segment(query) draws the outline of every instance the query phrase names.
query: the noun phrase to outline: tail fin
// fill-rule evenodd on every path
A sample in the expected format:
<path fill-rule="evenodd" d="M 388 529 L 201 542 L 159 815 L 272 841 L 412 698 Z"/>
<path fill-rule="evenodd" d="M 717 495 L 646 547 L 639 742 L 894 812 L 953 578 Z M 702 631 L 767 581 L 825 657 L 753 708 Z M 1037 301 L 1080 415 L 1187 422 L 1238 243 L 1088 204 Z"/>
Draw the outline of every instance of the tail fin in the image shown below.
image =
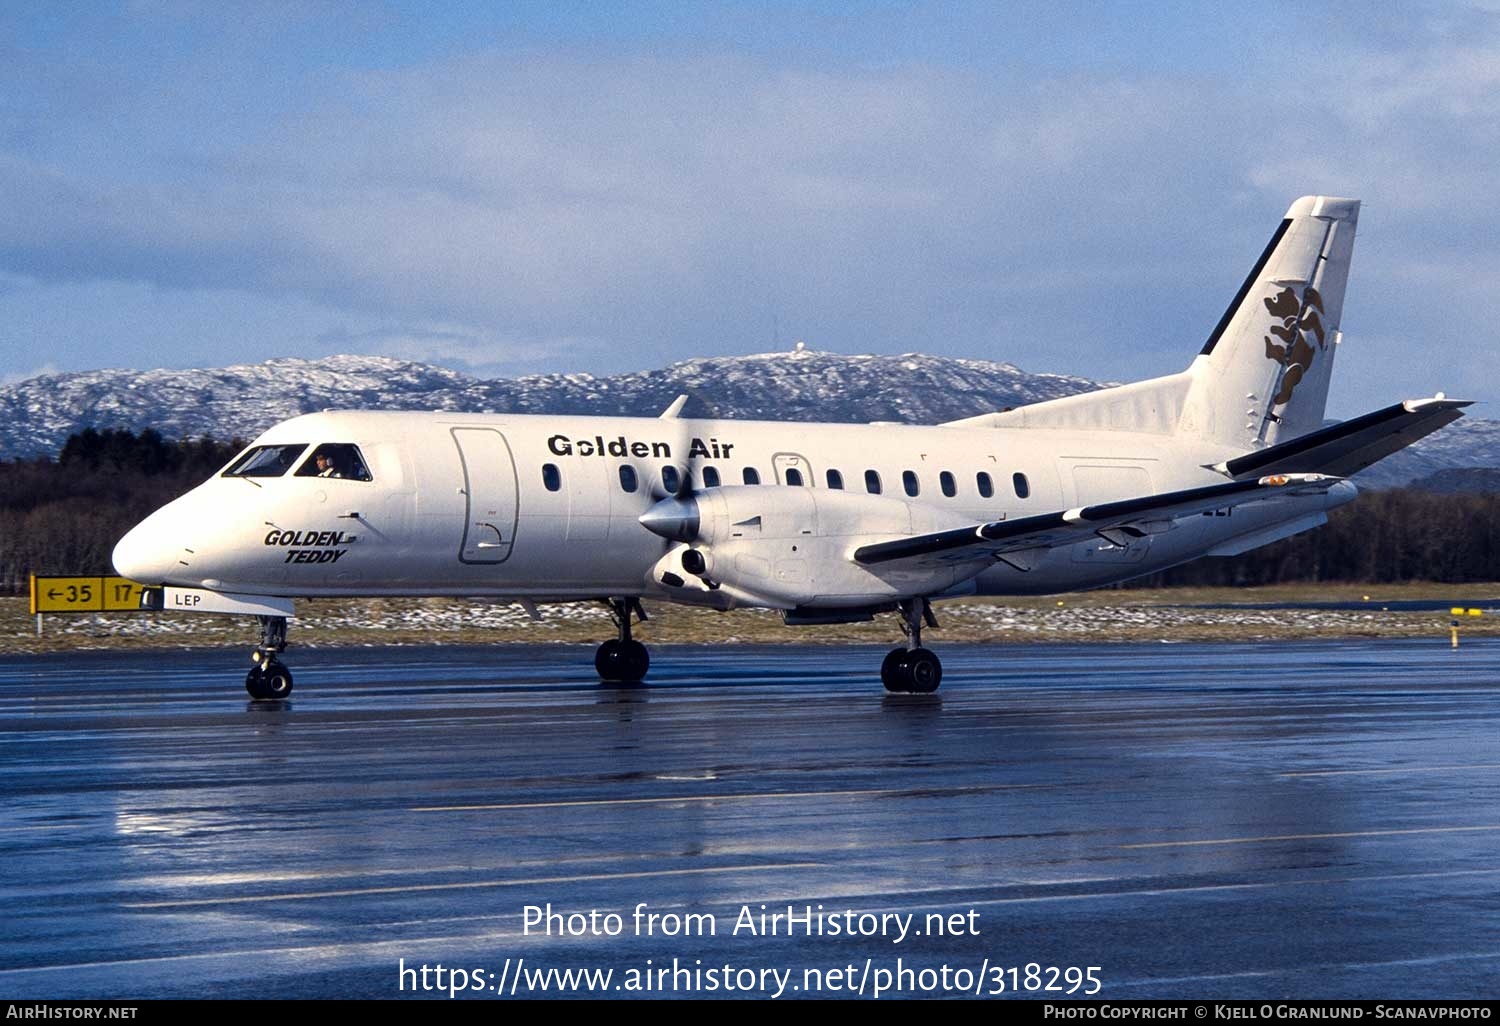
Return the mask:
<path fill-rule="evenodd" d="M 1296 200 L 1193 364 L 1181 373 L 952 422 L 948 426 L 1110 429 L 1191 436 L 1249 453 L 1319 429 L 1323 418 L 1359 208 L 1358 200 L 1313 196 Z"/>
<path fill-rule="evenodd" d="M 1191 378 L 1178 427 L 1179 432 L 1250 450 L 1284 441 L 1318 428 L 1322 422 L 1333 360 L 1340 337 L 1339 326 L 1359 207 L 1358 200 L 1311 196 L 1296 200 L 1188 372 Z"/>

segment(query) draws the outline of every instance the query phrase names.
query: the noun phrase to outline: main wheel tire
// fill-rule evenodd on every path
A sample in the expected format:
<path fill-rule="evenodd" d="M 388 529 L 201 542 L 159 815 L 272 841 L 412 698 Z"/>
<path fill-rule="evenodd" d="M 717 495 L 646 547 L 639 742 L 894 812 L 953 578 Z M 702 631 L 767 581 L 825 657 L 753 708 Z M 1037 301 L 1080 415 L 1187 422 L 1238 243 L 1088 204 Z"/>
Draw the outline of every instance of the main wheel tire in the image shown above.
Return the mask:
<path fill-rule="evenodd" d="M 596 651 L 595 662 L 596 670 L 601 680 L 614 682 L 620 680 L 620 665 L 622 661 L 621 642 L 614 640 L 609 640 L 601 644 Z"/>
<path fill-rule="evenodd" d="M 911 690 L 916 693 L 927 694 L 935 692 L 940 685 L 942 676 L 941 662 L 935 653 L 923 648 L 919 648 L 908 653 L 904 668 Z"/>
<path fill-rule="evenodd" d="M 595 665 L 601 680 L 614 683 L 636 683 L 644 678 L 649 668 L 649 653 L 644 644 L 633 640 L 628 641 L 610 640 L 601 644 L 596 652 Z"/>
<path fill-rule="evenodd" d="M 881 679 L 887 691 L 894 693 L 905 693 L 911 691 L 911 683 L 907 668 L 907 660 L 908 652 L 903 648 L 897 648 L 890 651 L 883 660 L 881 671 Z"/>
<path fill-rule="evenodd" d="M 601 644 L 596 653 L 595 665 L 601 679 L 610 682 L 620 682 L 629 679 L 630 667 L 629 663 L 630 653 L 625 643 L 618 640 L 610 640 Z"/>
<path fill-rule="evenodd" d="M 645 645 L 637 641 L 631 640 L 623 644 L 623 675 L 619 678 L 622 682 L 633 683 L 641 682 L 647 674 L 650 662 L 648 650 Z"/>

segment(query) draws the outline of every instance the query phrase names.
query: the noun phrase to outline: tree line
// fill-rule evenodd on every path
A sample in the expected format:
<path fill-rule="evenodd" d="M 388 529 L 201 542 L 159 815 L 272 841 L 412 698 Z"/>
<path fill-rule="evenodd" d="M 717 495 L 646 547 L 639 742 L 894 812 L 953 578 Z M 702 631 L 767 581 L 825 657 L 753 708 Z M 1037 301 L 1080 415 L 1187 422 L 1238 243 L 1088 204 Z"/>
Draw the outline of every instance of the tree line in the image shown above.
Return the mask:
<path fill-rule="evenodd" d="M 0 593 L 25 594 L 30 574 L 88 575 L 112 572 L 109 558 L 116 540 L 149 513 L 207 479 L 245 445 L 239 440 L 220 442 L 210 437 L 169 442 L 155 431 L 87 430 L 70 436 L 57 457 L 0 462 Z M 1146 586 L 1244 586 L 1302 582 L 1392 583 L 1413 580 L 1455 582 L 1500 580 L 1500 494 L 1436 494 L 1409 488 L 1370 492 L 1330 513 L 1328 525 L 1237 557 L 1203 559 L 1134 582 Z"/>
<path fill-rule="evenodd" d="M 109 559 L 116 541 L 152 511 L 196 486 L 226 464 L 245 444 L 238 440 L 220 442 L 210 437 L 169 442 L 151 428 L 140 432 L 88 429 L 70 436 L 57 457 L 0 462 L 0 593 L 26 594 L 30 574 L 89 575 L 113 573 Z"/>
<path fill-rule="evenodd" d="M 1250 586 L 1302 582 L 1393 583 L 1419 580 L 1447 583 L 1500 581 L 1500 494 L 1437 494 L 1412 488 L 1362 492 L 1356 501 L 1329 512 L 1328 525 L 1235 557 L 1202 559 L 1138 580 L 1140 586 Z"/>

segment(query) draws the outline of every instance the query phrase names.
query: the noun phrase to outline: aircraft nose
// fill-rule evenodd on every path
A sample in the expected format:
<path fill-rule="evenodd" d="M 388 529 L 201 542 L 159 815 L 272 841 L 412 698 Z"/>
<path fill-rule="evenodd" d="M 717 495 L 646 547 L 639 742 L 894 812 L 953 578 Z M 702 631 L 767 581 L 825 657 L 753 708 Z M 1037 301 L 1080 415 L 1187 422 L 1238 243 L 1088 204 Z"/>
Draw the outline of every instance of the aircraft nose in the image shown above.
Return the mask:
<path fill-rule="evenodd" d="M 168 570 L 176 564 L 175 549 L 169 542 L 165 543 L 148 519 L 128 532 L 116 545 L 112 554 L 112 564 L 119 575 L 142 584 L 157 584 L 164 583 Z"/>

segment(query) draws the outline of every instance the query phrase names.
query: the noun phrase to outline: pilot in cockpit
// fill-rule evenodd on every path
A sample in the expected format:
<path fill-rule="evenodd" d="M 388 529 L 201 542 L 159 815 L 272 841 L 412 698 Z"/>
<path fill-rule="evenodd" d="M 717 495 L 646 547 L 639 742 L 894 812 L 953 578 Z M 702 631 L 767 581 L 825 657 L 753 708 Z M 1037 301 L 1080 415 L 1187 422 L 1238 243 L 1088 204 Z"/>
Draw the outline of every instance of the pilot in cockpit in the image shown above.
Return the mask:
<path fill-rule="evenodd" d="M 315 455 L 316 469 L 315 476 L 326 478 L 340 478 L 344 476 L 333 461 L 332 457 L 327 451 L 320 451 Z"/>
<path fill-rule="evenodd" d="M 367 482 L 371 480 L 371 475 L 357 447 L 349 443 L 324 443 L 317 446 L 311 456 L 304 461 L 296 473 L 298 477 L 312 477 L 346 479 L 356 481 Z"/>

